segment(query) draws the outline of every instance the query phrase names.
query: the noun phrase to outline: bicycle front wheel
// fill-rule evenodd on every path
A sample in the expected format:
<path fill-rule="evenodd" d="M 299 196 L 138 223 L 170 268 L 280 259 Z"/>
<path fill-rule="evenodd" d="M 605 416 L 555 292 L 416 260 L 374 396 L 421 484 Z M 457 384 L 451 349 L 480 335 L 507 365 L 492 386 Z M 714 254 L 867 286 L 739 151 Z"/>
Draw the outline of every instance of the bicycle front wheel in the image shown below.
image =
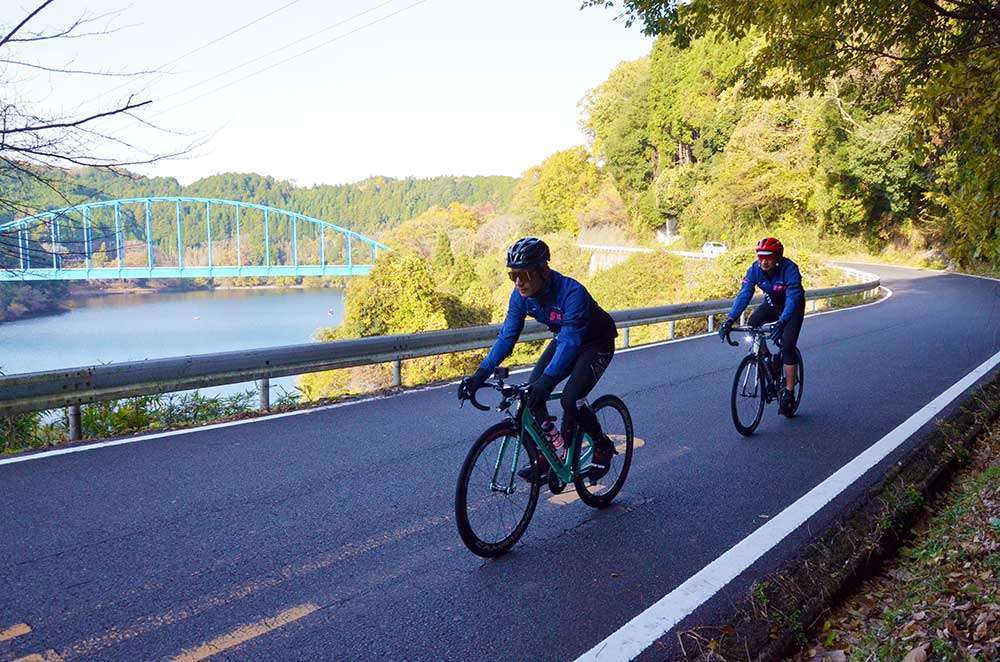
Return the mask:
<path fill-rule="evenodd" d="M 731 395 L 731 409 L 733 422 L 738 432 L 745 437 L 752 434 L 761 421 L 765 403 L 765 386 L 761 363 L 755 355 L 747 355 L 740 363 L 733 383 Z"/>
<path fill-rule="evenodd" d="M 539 495 L 538 480 L 527 481 L 517 474 L 526 469 L 533 479 L 537 471 L 536 450 L 529 444 L 522 443 L 513 424 L 505 421 L 486 430 L 471 448 L 462 466 L 456 488 L 455 505 L 456 524 L 461 538 L 470 551 L 479 556 L 490 558 L 505 554 L 524 533 L 534 512 Z"/>
<path fill-rule="evenodd" d="M 597 478 L 589 477 L 587 468 L 593 453 L 594 443 L 587 434 L 581 435 L 581 439 L 574 458 L 574 485 L 581 500 L 589 506 L 597 508 L 609 505 L 624 485 L 631 464 L 634 448 L 634 437 L 632 419 L 624 402 L 615 395 L 604 395 L 597 399 L 591 407 L 604 433 L 615 446 L 616 453 L 612 458 L 610 469 L 604 476 Z"/>
<path fill-rule="evenodd" d="M 789 418 L 795 415 L 801 401 L 802 394 L 804 387 L 804 364 L 801 353 L 796 346 L 797 369 L 796 372 L 795 386 L 793 391 L 794 397 L 794 402 L 788 417 Z"/>

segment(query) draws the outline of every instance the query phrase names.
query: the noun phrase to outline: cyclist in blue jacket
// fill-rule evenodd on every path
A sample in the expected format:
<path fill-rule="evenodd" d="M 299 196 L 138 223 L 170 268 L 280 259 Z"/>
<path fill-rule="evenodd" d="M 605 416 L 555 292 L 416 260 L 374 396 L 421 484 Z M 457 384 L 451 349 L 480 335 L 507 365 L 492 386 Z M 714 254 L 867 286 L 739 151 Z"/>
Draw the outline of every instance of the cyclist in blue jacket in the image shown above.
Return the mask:
<path fill-rule="evenodd" d="M 580 283 L 549 268 L 550 252 L 544 241 L 534 237 L 525 237 L 512 244 L 507 253 L 508 274 L 515 286 L 509 299 L 508 310 L 497 339 L 475 373 L 461 381 L 458 393 L 459 399 L 468 399 L 511 353 L 523 329 L 526 316 L 530 316 L 546 326 L 555 334 L 531 372 L 528 406 L 557 447 L 570 440 L 578 422 L 592 439 L 596 440 L 589 475 L 596 479 L 606 474 L 616 451 L 612 442 L 603 433 L 596 417 L 590 409 L 580 407 L 585 397 L 594 387 L 613 357 L 617 332 L 613 319 L 594 300 Z M 546 403 L 556 384 L 567 378 L 560 400 L 564 413 L 560 432 L 555 430 L 548 415 Z M 546 480 L 549 465 L 541 455 L 538 461 L 545 462 L 540 471 L 541 480 Z M 526 479 L 532 474 L 529 468 L 521 472 Z"/>
<path fill-rule="evenodd" d="M 793 261 L 783 256 L 783 245 L 777 238 L 765 237 L 756 246 L 757 260 L 748 270 L 743 280 L 741 289 L 736 297 L 727 319 L 719 329 L 720 337 L 725 338 L 734 323 L 749 304 L 757 287 L 764 291 L 765 301 L 753 311 L 748 321 L 749 326 L 758 327 L 770 322 L 776 322 L 771 337 L 772 341 L 781 340 L 781 357 L 784 370 L 785 386 L 779 397 L 779 413 L 789 416 L 794 404 L 793 390 L 796 376 L 797 355 L 796 346 L 805 314 L 805 297 L 799 268 Z"/>

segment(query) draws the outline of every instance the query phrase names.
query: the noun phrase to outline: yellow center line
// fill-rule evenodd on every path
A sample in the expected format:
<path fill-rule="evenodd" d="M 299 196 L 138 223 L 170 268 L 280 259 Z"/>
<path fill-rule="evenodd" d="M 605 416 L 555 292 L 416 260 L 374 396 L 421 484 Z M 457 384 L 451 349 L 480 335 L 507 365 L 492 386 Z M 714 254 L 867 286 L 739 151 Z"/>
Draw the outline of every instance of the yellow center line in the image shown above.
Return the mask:
<path fill-rule="evenodd" d="M 60 652 L 65 658 L 93 654 L 97 651 L 149 633 L 159 628 L 185 621 L 211 609 L 218 608 L 262 591 L 272 589 L 289 581 L 314 573 L 441 525 L 451 519 L 451 515 L 438 515 L 428 517 L 401 528 L 379 534 L 359 543 L 351 542 L 345 544 L 338 549 L 298 563 L 287 565 L 262 577 L 252 578 L 248 583 L 235 585 L 229 589 L 207 595 L 160 613 L 137 618 L 130 624 L 113 627 L 106 632 L 75 643 Z"/>
<path fill-rule="evenodd" d="M 47 650 L 42 653 L 35 653 L 30 655 L 15 659 L 14 662 L 62 662 L 63 658 L 58 655 L 54 650 Z"/>
<path fill-rule="evenodd" d="M 288 609 L 280 613 L 275 617 L 244 625 L 227 634 L 220 636 L 193 649 L 186 650 L 174 658 L 174 662 L 198 662 L 224 651 L 238 646 L 260 636 L 273 631 L 287 624 L 303 618 L 319 609 L 315 604 L 308 603 Z"/>
<path fill-rule="evenodd" d="M 20 623 L 11 626 L 1 631 L 0 632 L 0 641 L 6 641 L 31 632 L 31 627 L 24 623 Z"/>
<path fill-rule="evenodd" d="M 560 506 L 564 506 L 576 502 L 579 498 L 578 494 L 572 486 L 567 486 L 566 492 L 556 495 L 552 495 L 547 498 L 547 502 Z M 616 443 L 616 450 L 620 453 L 625 453 L 625 435 L 616 434 L 612 434 L 608 437 Z M 646 443 L 642 438 L 633 437 L 633 449 L 637 449 L 643 447 Z M 599 491 L 607 488 L 602 483 L 592 487 L 595 487 Z"/>

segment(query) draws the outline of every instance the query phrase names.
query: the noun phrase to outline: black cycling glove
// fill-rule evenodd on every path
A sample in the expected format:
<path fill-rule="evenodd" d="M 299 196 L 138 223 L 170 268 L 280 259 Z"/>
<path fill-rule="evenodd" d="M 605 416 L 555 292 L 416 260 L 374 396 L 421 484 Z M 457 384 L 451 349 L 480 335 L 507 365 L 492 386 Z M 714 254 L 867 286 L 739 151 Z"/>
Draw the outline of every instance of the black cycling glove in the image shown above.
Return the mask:
<path fill-rule="evenodd" d="M 729 318 L 724 321 L 720 327 L 718 332 L 720 339 L 724 341 L 731 330 L 734 323 L 734 319 Z"/>
<path fill-rule="evenodd" d="M 489 376 L 489 372 L 480 367 L 473 374 L 462 379 L 458 388 L 458 400 L 464 400 L 471 399 L 475 393 L 483 384 Z"/>
<path fill-rule="evenodd" d="M 778 320 L 774 325 L 772 329 L 771 333 L 769 337 L 771 341 L 777 343 L 780 339 L 782 335 L 784 329 L 788 321 L 782 320 Z"/>

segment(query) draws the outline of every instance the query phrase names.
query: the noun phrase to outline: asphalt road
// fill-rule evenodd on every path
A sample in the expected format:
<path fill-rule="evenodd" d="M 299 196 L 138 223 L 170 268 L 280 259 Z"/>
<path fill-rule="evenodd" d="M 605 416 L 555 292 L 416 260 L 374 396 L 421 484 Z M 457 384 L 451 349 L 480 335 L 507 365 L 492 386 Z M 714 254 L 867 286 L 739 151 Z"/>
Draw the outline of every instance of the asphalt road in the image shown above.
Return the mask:
<path fill-rule="evenodd" d="M 527 533 L 508 556 L 487 562 L 465 551 L 451 518 L 456 475 L 471 441 L 498 416 L 458 407 L 452 386 L 281 418 L 0 466 L 0 660 L 35 654 L 72 659 L 162 659 L 188 653 L 191 660 L 216 651 L 218 659 L 569 659 L 584 652 L 758 527 L 1000 349 L 1000 282 L 885 267 L 869 267 L 894 294 L 880 304 L 806 319 L 800 343 L 808 372 L 804 399 L 797 418 L 785 421 L 769 406 L 757 434 L 745 440 L 732 428 L 728 400 L 733 372 L 743 352 L 708 337 L 617 354 L 595 393 L 614 392 L 626 399 L 644 447 L 637 449 L 629 481 L 613 507 L 597 512 L 577 501 L 561 505 L 543 498 Z"/>

